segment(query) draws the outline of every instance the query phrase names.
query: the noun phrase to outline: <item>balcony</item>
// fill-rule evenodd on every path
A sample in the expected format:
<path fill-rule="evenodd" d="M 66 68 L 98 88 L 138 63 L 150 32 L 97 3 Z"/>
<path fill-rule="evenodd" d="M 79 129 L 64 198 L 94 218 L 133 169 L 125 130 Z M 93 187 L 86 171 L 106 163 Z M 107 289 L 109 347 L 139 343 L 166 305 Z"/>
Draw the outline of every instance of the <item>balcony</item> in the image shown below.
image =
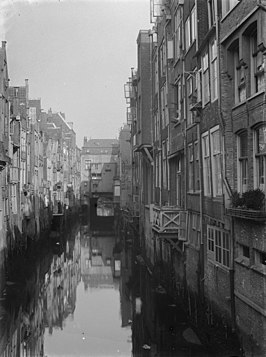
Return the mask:
<path fill-rule="evenodd" d="M 264 210 L 255 210 L 240 208 L 228 208 L 227 210 L 226 208 L 226 213 L 231 216 L 235 218 L 249 220 L 260 222 L 265 222 L 266 220 L 266 211 Z"/>
<path fill-rule="evenodd" d="M 261 191 L 258 187 L 257 189 L 252 189 L 245 192 L 241 195 L 239 192 L 235 191 L 232 194 L 231 199 L 231 203 L 232 207 L 226 209 L 226 213 L 231 216 L 235 218 L 255 221 L 258 222 L 266 222 L 266 215 L 265 194 L 262 189 Z"/>
<path fill-rule="evenodd" d="M 173 206 L 157 206 L 151 205 L 150 209 L 152 228 L 155 232 L 159 233 L 160 236 L 168 236 L 175 237 L 182 241 L 186 241 L 187 221 L 187 212 L 179 209 L 181 208 Z"/>

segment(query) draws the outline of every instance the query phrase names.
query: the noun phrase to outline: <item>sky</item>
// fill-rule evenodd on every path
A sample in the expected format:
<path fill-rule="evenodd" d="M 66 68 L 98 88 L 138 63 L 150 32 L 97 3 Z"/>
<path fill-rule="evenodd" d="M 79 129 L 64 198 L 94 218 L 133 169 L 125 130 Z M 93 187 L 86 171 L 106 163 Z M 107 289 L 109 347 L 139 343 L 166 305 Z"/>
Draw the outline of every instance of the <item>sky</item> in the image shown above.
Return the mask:
<path fill-rule="evenodd" d="M 75 131 L 77 135 L 77 145 L 82 148 L 84 136 L 91 138 L 114 138 L 118 137 L 120 129 L 126 121 L 126 102 L 124 96 L 124 86 L 130 75 L 132 67 L 137 68 L 137 47 L 136 40 L 140 29 L 147 30 L 151 28 L 149 0 L 24 0 L 20 1 L 12 0 L 0 0 L 0 30 L 1 40 L 6 40 L 7 62 L 10 81 L 10 86 L 25 86 L 25 79 L 29 79 L 29 93 L 30 99 L 41 98 L 42 109 L 47 112 L 50 107 L 53 112 L 65 112 L 67 122 L 73 122 Z"/>

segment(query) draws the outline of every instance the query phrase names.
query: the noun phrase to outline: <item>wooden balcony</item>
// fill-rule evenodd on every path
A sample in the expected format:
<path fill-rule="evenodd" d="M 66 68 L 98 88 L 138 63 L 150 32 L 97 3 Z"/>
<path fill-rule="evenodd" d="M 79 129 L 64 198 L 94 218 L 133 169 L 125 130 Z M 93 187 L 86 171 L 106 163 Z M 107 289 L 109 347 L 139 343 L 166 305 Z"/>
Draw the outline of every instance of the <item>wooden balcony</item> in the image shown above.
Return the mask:
<path fill-rule="evenodd" d="M 227 210 L 226 208 L 226 213 L 231 216 L 235 218 L 241 219 L 250 220 L 258 222 L 265 222 L 266 220 L 266 211 L 264 210 L 256 210 L 240 208 L 228 208 Z"/>
<path fill-rule="evenodd" d="M 187 230 L 187 212 L 177 207 L 173 206 L 157 206 L 151 205 L 150 210 L 152 229 L 156 232 L 161 236 L 174 237 L 178 238 L 178 240 L 185 241 L 187 236 L 186 232 Z"/>

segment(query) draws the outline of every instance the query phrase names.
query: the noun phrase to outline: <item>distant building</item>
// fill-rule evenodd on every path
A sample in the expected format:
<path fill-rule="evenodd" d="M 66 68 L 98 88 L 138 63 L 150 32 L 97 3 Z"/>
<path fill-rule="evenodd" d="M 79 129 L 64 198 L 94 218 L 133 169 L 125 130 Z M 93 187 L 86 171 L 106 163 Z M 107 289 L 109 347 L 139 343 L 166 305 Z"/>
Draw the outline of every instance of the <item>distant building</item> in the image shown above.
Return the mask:
<path fill-rule="evenodd" d="M 83 195 L 90 192 L 92 194 L 96 193 L 107 194 L 113 196 L 114 192 L 114 179 L 117 175 L 118 171 L 118 140 L 114 139 L 87 139 L 85 136 L 81 154 L 81 188 Z"/>

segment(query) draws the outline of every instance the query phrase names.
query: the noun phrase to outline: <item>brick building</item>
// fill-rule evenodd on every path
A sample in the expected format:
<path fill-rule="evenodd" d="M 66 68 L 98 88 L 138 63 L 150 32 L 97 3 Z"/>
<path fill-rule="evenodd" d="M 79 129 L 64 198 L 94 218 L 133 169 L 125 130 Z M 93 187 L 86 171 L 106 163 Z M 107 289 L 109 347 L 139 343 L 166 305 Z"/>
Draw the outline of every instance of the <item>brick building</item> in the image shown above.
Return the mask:
<path fill-rule="evenodd" d="M 265 181 L 266 169 L 266 115 L 265 106 L 266 81 L 265 77 L 266 55 L 266 4 L 262 1 L 234 1 L 229 8 L 225 8 L 222 2 L 220 28 L 221 64 L 220 72 L 221 76 L 221 113 L 225 126 L 225 145 L 226 149 L 225 177 L 232 191 L 232 196 L 237 199 L 233 201 L 227 212 L 232 221 L 231 231 L 234 242 L 234 292 L 236 325 L 242 337 L 245 349 L 252 349 L 255 356 L 264 356 L 266 349 L 266 341 L 265 288 L 265 279 L 266 253 L 265 248 L 266 232 L 265 225 L 266 221 L 265 206 L 263 195 L 266 191 Z M 239 196 L 242 196 L 242 202 L 236 202 Z"/>
<path fill-rule="evenodd" d="M 230 333 L 237 332 L 246 355 L 264 356 L 266 350 L 265 341 L 265 269 L 266 253 L 264 248 L 266 236 L 265 191 L 265 147 L 266 139 L 265 130 L 266 81 L 265 77 L 266 15 L 264 1 L 179 0 L 151 1 L 151 15 L 152 29 L 145 33 L 150 61 L 150 68 L 146 70 L 151 74 L 150 91 L 146 105 L 151 104 L 151 115 L 142 116 L 138 109 L 140 76 L 137 82 L 133 74 L 130 79 L 129 114 L 136 113 L 130 125 L 133 157 L 133 191 L 137 189 L 134 184 L 140 183 L 139 195 L 140 227 L 142 253 L 147 265 L 161 274 L 164 289 L 172 294 L 181 296 L 185 302 L 192 322 L 205 326 L 208 334 L 215 325 L 221 337 L 228 340 Z M 138 141 L 144 126 L 153 133 L 147 142 Z M 215 338 L 206 335 L 214 344 Z M 142 69 L 139 61 L 137 74 Z"/>

